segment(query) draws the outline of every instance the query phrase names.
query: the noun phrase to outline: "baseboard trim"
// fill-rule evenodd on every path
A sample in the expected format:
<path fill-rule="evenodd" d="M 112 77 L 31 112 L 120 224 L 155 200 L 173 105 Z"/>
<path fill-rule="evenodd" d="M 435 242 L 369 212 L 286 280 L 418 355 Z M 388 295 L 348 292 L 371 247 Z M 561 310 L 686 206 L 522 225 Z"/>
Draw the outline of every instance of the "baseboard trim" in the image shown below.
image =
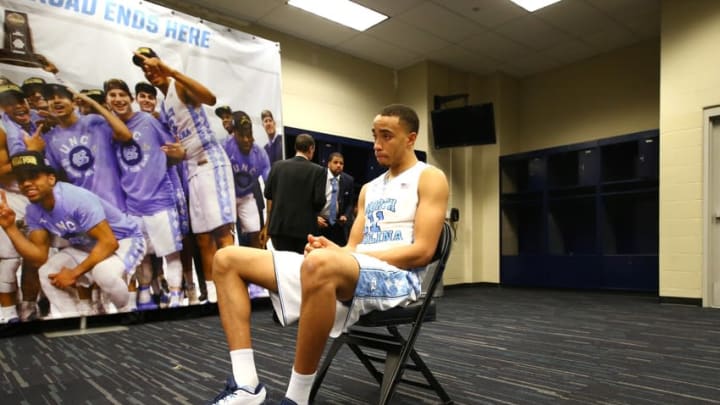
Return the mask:
<path fill-rule="evenodd" d="M 700 298 L 673 297 L 666 297 L 660 296 L 658 301 L 662 304 L 668 304 L 685 305 L 698 306 L 702 306 L 702 299 Z"/>

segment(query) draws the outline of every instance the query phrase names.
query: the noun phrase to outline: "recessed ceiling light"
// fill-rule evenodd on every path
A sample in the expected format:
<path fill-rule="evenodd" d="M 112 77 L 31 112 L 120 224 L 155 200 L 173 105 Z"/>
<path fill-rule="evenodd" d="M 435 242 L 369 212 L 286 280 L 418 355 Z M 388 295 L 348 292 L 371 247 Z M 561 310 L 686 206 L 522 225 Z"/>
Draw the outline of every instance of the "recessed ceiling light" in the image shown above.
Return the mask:
<path fill-rule="evenodd" d="M 512 2 L 529 11 L 529 12 L 533 12 L 539 9 L 550 5 L 558 2 L 561 0 L 510 0 Z"/>
<path fill-rule="evenodd" d="M 359 31 L 364 31 L 373 26 L 388 18 L 387 16 L 348 0 L 289 0 L 287 4 L 300 8 L 309 12 Z"/>

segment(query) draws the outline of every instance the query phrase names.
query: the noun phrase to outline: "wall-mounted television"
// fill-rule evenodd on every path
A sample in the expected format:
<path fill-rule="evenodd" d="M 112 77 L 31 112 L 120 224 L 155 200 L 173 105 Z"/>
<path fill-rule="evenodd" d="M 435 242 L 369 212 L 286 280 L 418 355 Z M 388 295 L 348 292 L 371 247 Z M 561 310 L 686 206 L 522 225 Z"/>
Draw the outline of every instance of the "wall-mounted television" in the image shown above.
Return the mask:
<path fill-rule="evenodd" d="M 434 145 L 436 149 L 453 147 L 490 144 L 496 143 L 494 109 L 492 103 L 481 104 L 433 110 L 431 114 L 432 128 Z"/>

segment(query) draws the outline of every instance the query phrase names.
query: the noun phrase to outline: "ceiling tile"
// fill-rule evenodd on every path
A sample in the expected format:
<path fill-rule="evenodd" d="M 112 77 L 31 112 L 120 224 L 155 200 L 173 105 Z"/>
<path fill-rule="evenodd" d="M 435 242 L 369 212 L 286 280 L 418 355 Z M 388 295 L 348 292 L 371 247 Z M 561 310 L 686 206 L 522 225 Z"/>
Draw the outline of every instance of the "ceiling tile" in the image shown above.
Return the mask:
<path fill-rule="evenodd" d="M 445 7 L 472 20 L 477 23 L 486 28 L 492 28 L 503 24 L 513 19 L 521 17 L 528 13 L 518 6 L 508 0 L 455 0 L 453 1 L 447 1 L 440 3 Z"/>
<path fill-rule="evenodd" d="M 425 1 L 426 0 L 394 0 L 390 1 L 384 0 L 353 0 L 353 1 L 371 9 L 391 17 L 400 14 Z"/>
<path fill-rule="evenodd" d="M 458 42 L 470 36 L 478 29 L 470 20 L 452 12 L 431 2 L 424 2 L 418 6 L 398 16 L 398 18 L 409 24 L 433 34 L 438 37 L 454 43 Z"/>
<path fill-rule="evenodd" d="M 444 65 L 450 66 L 462 71 L 471 72 L 479 74 L 486 74 L 495 71 L 495 66 L 496 62 L 490 58 L 473 52 L 468 51 L 458 46 L 453 45 L 446 48 L 434 51 L 428 54 L 428 59 Z"/>
<path fill-rule="evenodd" d="M 529 47 L 511 40 L 491 31 L 487 31 L 472 36 L 458 44 L 462 48 L 491 57 L 500 62 L 507 61 L 531 51 Z"/>
<path fill-rule="evenodd" d="M 181 0 L 172 0 L 172 2 L 190 3 L 203 8 L 210 9 L 222 15 L 236 17 L 248 22 L 255 22 L 273 10 L 278 7 L 287 7 L 284 0 L 265 0 L 261 2 L 253 0 Z"/>
<path fill-rule="evenodd" d="M 603 31 L 595 33 L 584 38 L 581 39 L 590 45 L 594 49 L 597 54 L 607 52 L 611 50 L 630 45 L 638 41 L 636 38 L 630 31 L 619 25 L 615 25 L 614 27 L 608 27 Z"/>
<path fill-rule="evenodd" d="M 598 9 L 603 11 L 612 16 L 633 15 L 640 15 L 655 12 L 659 12 L 660 8 L 660 0 L 585 0 L 588 4 Z"/>
<path fill-rule="evenodd" d="M 408 24 L 398 19 L 392 19 L 377 25 L 366 32 L 379 40 L 388 42 L 415 52 L 426 53 L 441 48 L 448 47 L 450 43 L 436 36 Z"/>
<path fill-rule="evenodd" d="M 508 38 L 532 48 L 536 50 L 546 49 L 557 44 L 563 39 L 565 34 L 536 17 L 531 15 L 526 16 L 516 19 L 496 28 L 497 32 Z"/>
<path fill-rule="evenodd" d="M 348 40 L 359 33 L 355 30 L 316 16 L 310 13 L 291 6 L 286 6 L 277 8 L 257 22 L 257 23 L 307 40 L 314 43 L 331 47 Z"/>
<path fill-rule="evenodd" d="M 540 10 L 536 13 L 537 17 L 554 27 L 560 30 L 573 35 L 587 35 L 590 33 L 602 31 L 604 27 L 612 22 L 611 18 L 605 13 L 593 7 L 581 2 L 575 1 L 564 1 Z"/>
<path fill-rule="evenodd" d="M 422 56 L 418 53 L 414 53 L 383 41 L 377 39 L 367 34 L 361 34 L 337 46 L 338 49 L 360 58 L 374 62 L 378 64 L 396 69 L 404 68 L 422 60 Z"/>
<path fill-rule="evenodd" d="M 573 39 L 568 39 L 552 47 L 540 52 L 544 55 L 563 64 L 570 64 L 590 57 L 595 54 L 595 50 L 585 42 Z"/>

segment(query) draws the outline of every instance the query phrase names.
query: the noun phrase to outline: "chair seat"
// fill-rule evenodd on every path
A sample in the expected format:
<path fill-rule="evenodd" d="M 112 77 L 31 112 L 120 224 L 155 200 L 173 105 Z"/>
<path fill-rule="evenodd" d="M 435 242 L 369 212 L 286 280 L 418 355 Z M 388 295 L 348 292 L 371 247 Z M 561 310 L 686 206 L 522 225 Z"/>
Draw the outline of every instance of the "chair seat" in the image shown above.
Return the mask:
<path fill-rule="evenodd" d="M 392 325 L 407 324 L 415 322 L 418 313 L 422 306 L 422 301 L 417 301 L 405 307 L 396 307 L 383 311 L 374 311 L 362 316 L 355 325 L 360 326 L 371 327 Z M 429 322 L 436 320 L 436 305 L 434 299 L 427 307 L 423 320 Z"/>

